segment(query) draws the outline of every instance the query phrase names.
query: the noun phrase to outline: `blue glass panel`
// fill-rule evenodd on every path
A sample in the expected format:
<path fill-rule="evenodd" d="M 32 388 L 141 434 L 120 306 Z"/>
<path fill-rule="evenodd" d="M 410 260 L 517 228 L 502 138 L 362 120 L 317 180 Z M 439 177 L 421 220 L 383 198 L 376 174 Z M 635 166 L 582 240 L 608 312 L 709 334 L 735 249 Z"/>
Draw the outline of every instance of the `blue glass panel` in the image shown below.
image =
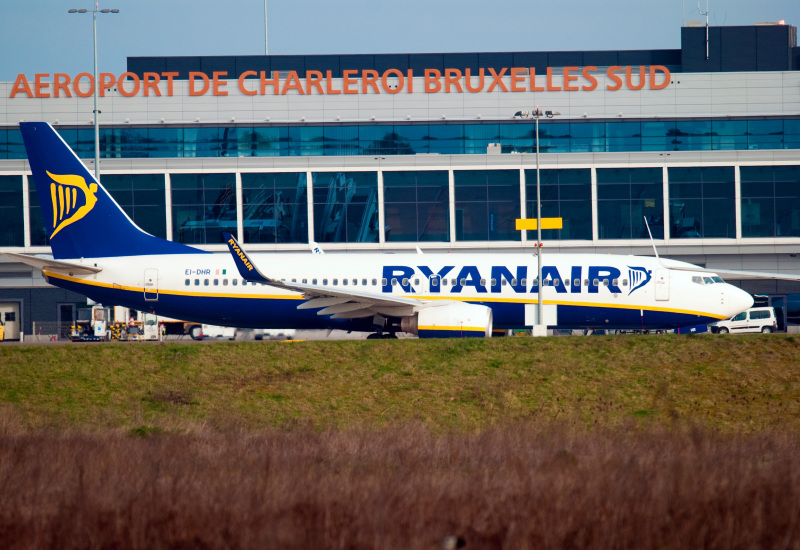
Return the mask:
<path fill-rule="evenodd" d="M 397 172 L 384 172 L 385 239 L 389 241 L 419 242 L 424 241 L 449 241 L 449 180 L 447 171 Z"/>
<path fill-rule="evenodd" d="M 308 243 L 307 173 L 300 173 L 242 173 L 242 204 L 244 243 Z"/>
<path fill-rule="evenodd" d="M 544 240 L 592 239 L 591 206 L 591 169 L 542 169 L 541 177 L 542 217 L 561 217 L 563 226 L 561 230 L 542 230 L 542 236 Z M 525 171 L 526 183 L 527 209 L 526 218 L 536 218 L 536 169 L 529 169 Z M 528 238 L 537 233 L 529 231 Z"/>
<path fill-rule="evenodd" d="M 323 139 L 325 155 L 335 155 L 339 156 L 356 155 L 360 154 L 358 139 L 358 126 L 353 125 L 351 126 L 327 126 L 323 127 Z"/>
<path fill-rule="evenodd" d="M 484 240 L 520 240 L 521 234 L 515 228 L 515 221 L 520 215 L 519 170 L 456 170 L 454 174 L 456 218 L 456 239 L 465 241 Z"/>
<path fill-rule="evenodd" d="M 378 242 L 379 235 L 378 218 L 377 172 L 334 172 L 334 173 L 313 173 L 314 222 L 315 240 L 319 242 Z"/>
<path fill-rule="evenodd" d="M 183 144 L 184 140 L 183 133 L 183 128 L 168 127 L 170 128 L 150 128 L 148 134 L 148 157 L 179 157 L 183 156 Z"/>
<path fill-rule="evenodd" d="M 665 137 L 677 135 L 677 125 L 675 121 L 660 120 L 658 121 L 643 121 L 641 124 L 641 135 L 644 137 Z"/>
<path fill-rule="evenodd" d="M 489 143 L 496 143 L 500 142 L 500 132 L 498 124 L 490 123 L 492 124 L 468 124 L 464 125 L 464 137 L 465 141 L 464 148 L 464 153 L 469 154 L 485 154 Z"/>
<path fill-rule="evenodd" d="M 288 127 L 283 126 L 281 127 L 254 127 L 252 139 L 253 147 L 253 156 L 288 156 L 288 144 L 289 140 L 288 133 Z"/>
<path fill-rule="evenodd" d="M 459 124 L 429 124 L 430 150 L 431 153 L 447 154 L 461 154 L 463 151 L 463 125 Z"/>
<path fill-rule="evenodd" d="M 184 129 L 184 157 L 216 157 L 220 156 L 221 150 L 219 127 L 188 127 Z"/>
<path fill-rule="evenodd" d="M 398 145 L 397 150 L 402 151 L 408 151 L 412 154 L 417 153 L 430 153 L 429 132 L 428 125 L 417 124 L 411 125 L 398 125 L 394 125 L 394 132 L 397 137 Z"/>
<path fill-rule="evenodd" d="M 608 122 L 606 125 L 606 135 L 611 138 L 624 138 L 641 137 L 641 126 L 640 122 Z"/>
<path fill-rule="evenodd" d="M 289 129 L 289 156 L 314 156 L 323 154 L 323 126 L 291 126 Z"/>
<path fill-rule="evenodd" d="M 171 174 L 173 234 L 173 240 L 189 244 L 224 243 L 222 233 L 226 231 L 237 233 L 235 178 L 234 174 Z"/>
<path fill-rule="evenodd" d="M 24 221 L 22 176 L 0 176 L 0 247 L 19 247 L 24 246 Z"/>

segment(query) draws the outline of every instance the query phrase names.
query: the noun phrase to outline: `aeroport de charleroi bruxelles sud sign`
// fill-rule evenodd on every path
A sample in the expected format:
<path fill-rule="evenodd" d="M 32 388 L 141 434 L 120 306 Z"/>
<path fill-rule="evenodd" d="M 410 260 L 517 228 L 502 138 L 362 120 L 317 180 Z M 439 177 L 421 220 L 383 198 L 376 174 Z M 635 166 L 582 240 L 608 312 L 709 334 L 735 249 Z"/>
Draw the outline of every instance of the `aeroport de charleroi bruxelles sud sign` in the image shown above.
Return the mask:
<path fill-rule="evenodd" d="M 547 68 L 545 74 L 537 75 L 534 68 L 522 68 L 480 69 L 474 73 L 469 69 L 425 69 L 420 83 L 415 86 L 413 70 L 388 69 L 382 73 L 371 69 L 343 71 L 341 78 L 332 77 L 332 71 L 307 70 L 303 78 L 295 71 L 281 72 L 245 71 L 232 82 L 225 71 L 188 73 L 188 96 L 226 96 L 234 85 L 242 95 L 285 95 L 291 92 L 301 95 L 377 94 L 418 93 L 543 92 L 585 92 L 597 90 L 600 85 L 599 77 L 605 76 L 605 90 L 659 90 L 668 87 L 671 79 L 670 71 L 662 65 L 638 66 L 612 66 L 599 71 L 596 66 Z M 94 75 L 83 72 L 71 77 L 65 73 L 36 73 L 32 81 L 23 74 L 18 74 L 8 97 L 53 98 L 90 97 L 94 95 Z M 142 76 L 126 71 L 118 76 L 111 73 L 100 73 L 98 93 L 102 97 L 114 87 L 122 97 L 143 96 L 147 97 L 174 96 L 178 72 L 145 72 Z"/>

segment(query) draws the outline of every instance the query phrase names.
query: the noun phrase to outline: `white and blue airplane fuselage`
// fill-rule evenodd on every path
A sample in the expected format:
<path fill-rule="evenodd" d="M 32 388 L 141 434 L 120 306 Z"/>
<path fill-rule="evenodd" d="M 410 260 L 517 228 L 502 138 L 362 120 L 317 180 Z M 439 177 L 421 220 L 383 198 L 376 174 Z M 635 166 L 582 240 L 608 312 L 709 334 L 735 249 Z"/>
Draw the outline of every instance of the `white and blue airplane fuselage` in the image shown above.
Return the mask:
<path fill-rule="evenodd" d="M 223 235 L 231 254 L 216 254 L 151 236 L 137 227 L 47 123 L 20 123 L 50 239 L 53 259 L 13 254 L 15 258 L 41 268 L 49 284 L 84 294 L 102 304 L 121 305 L 170 317 L 209 324 L 251 328 L 338 329 L 392 334 L 403 331 L 425 337 L 491 336 L 492 332 L 544 324 L 560 328 L 665 329 L 701 324 L 731 317 L 753 305 L 751 295 L 725 282 L 715 273 L 687 263 L 648 257 L 582 254 L 544 254 L 541 286 L 537 278 L 537 256 L 529 254 L 353 254 L 247 253 L 231 234 Z M 543 298 L 542 324 L 538 318 L 539 291 Z"/>

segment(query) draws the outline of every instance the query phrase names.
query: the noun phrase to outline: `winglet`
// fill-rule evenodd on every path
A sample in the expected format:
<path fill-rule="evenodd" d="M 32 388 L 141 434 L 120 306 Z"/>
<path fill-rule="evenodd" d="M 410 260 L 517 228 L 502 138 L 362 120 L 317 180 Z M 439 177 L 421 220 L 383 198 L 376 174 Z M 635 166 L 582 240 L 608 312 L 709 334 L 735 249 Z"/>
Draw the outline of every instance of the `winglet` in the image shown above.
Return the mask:
<path fill-rule="evenodd" d="M 238 270 L 243 279 L 250 282 L 255 282 L 267 284 L 275 284 L 275 281 L 263 275 L 251 260 L 247 254 L 236 240 L 231 233 L 224 232 L 223 237 L 228 245 Z"/>

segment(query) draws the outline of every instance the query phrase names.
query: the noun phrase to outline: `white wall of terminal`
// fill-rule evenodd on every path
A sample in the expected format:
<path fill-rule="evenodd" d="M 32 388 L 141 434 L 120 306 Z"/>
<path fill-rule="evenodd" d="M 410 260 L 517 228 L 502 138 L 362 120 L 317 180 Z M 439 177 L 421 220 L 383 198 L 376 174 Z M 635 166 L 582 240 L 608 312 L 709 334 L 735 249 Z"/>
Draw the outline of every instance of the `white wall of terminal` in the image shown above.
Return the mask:
<path fill-rule="evenodd" d="M 674 73 L 669 76 L 669 84 L 662 89 L 650 89 L 649 83 L 640 90 L 632 90 L 623 85 L 619 90 L 608 90 L 615 85 L 602 67 L 593 74 L 598 84 L 591 90 L 564 91 L 564 80 L 556 68 L 549 85 L 561 91 L 513 92 L 510 77 L 502 78 L 506 92 L 498 84 L 493 90 L 474 93 L 450 91 L 426 93 L 424 77 L 414 77 L 411 94 L 407 82 L 398 93 L 366 91 L 358 82 L 356 94 L 318 94 L 315 88 L 305 95 L 291 89 L 284 95 L 274 93 L 274 86 L 267 86 L 265 95 L 261 95 L 259 80 L 245 80 L 245 90 L 257 91 L 256 96 L 242 93 L 234 77 L 221 88 L 228 95 L 213 95 L 211 90 L 202 95 L 190 96 L 189 81 L 174 81 L 172 95 L 168 95 L 166 80 L 159 83 L 160 97 L 152 89 L 146 98 L 141 91 L 134 97 L 124 97 L 117 88 L 112 88 L 98 101 L 102 124 L 253 122 L 269 122 L 394 121 L 509 119 L 514 112 L 538 105 L 542 108 L 561 112 L 563 118 L 737 116 L 752 115 L 794 115 L 800 112 L 800 72 Z M 66 97 L 31 97 L 19 92 L 11 99 L 14 82 L 0 83 L 0 126 L 14 125 L 22 120 L 40 120 L 62 124 L 91 124 L 94 98 Z M 342 90 L 342 79 L 331 79 L 331 89 Z M 537 76 L 537 86 L 547 87 L 543 76 Z M 667 77 L 664 73 L 656 73 L 658 85 Z M 41 92 L 54 95 L 52 83 Z M 581 87 L 589 82 L 580 80 L 571 85 Z M 638 83 L 638 68 L 634 73 L 634 85 Z M 34 76 L 29 74 L 28 79 L 33 89 Z M 83 89 L 88 90 L 89 83 L 83 82 Z"/>

